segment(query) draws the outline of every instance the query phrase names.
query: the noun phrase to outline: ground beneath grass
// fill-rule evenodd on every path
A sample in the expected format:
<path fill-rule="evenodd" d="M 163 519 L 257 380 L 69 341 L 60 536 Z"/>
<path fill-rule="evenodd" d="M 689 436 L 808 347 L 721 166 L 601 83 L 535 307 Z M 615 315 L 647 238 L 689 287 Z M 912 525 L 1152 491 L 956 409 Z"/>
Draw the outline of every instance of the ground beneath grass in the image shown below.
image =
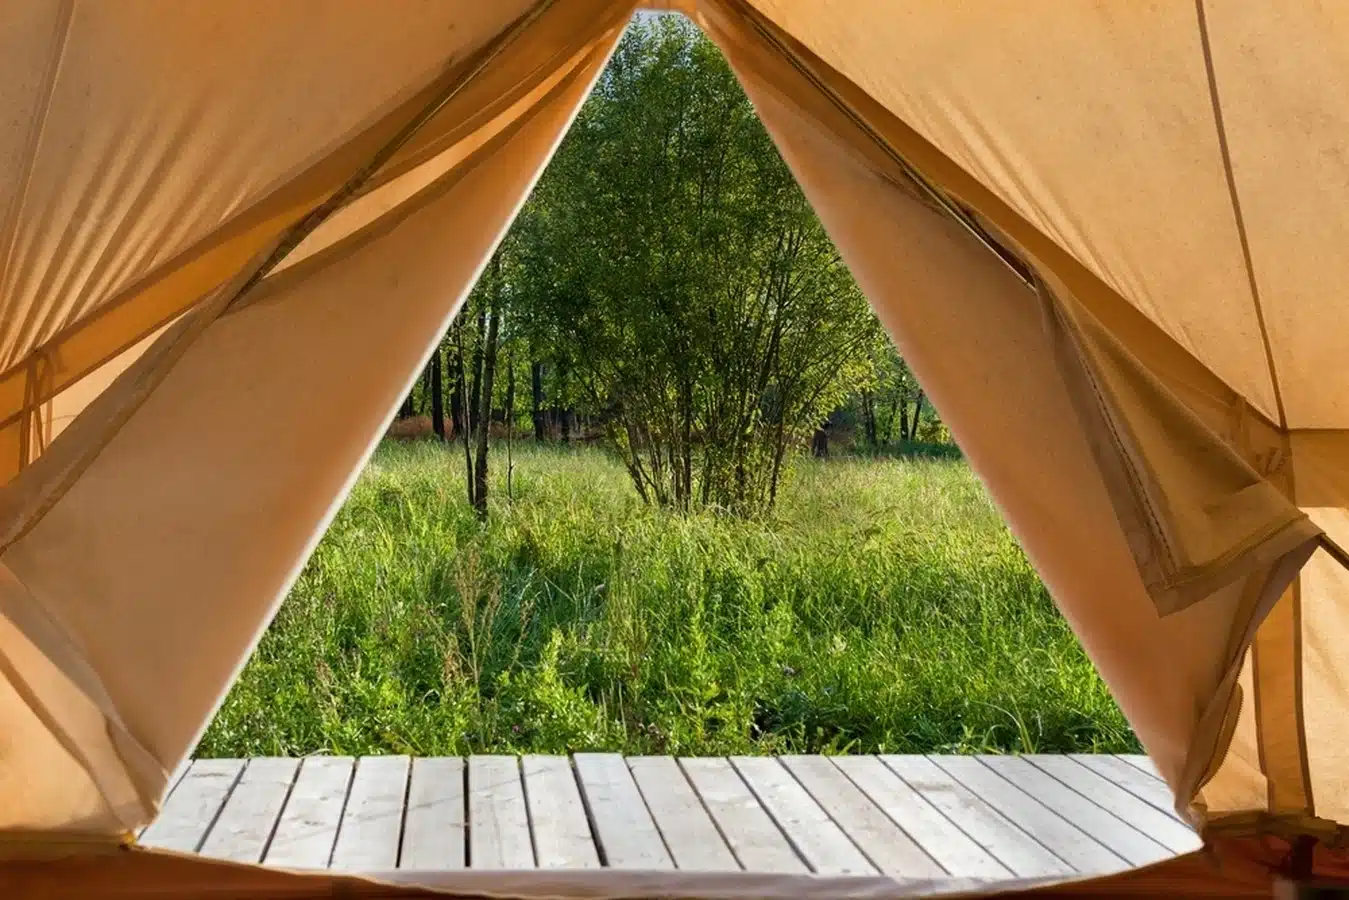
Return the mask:
<path fill-rule="evenodd" d="M 963 462 L 951 460 L 802 460 L 795 463 L 772 518 L 747 522 L 709 514 L 678 516 L 641 506 L 622 467 L 598 450 L 516 449 L 512 501 L 506 498 L 504 453 L 494 449 L 493 509 L 489 523 L 480 525 L 465 503 L 461 453 L 433 442 L 389 444 L 380 449 L 277 616 L 198 749 L 202 756 L 401 753 L 560 752 L 600 749 L 637 753 L 710 754 L 808 752 L 1134 751 L 1138 748 L 1128 726 L 984 491 Z"/>

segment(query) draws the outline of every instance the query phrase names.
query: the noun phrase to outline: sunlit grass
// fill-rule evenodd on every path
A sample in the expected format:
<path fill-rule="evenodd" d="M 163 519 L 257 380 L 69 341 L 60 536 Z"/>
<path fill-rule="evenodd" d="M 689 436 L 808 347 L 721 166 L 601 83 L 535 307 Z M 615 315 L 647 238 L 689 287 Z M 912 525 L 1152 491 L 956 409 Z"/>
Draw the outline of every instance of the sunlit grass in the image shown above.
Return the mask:
<path fill-rule="evenodd" d="M 200 746 L 200 755 L 404 752 L 418 754 L 606 749 L 637 753 L 899 752 L 1135 750 L 1127 725 L 977 480 L 960 460 L 802 460 L 794 464 L 773 517 L 762 521 L 669 514 L 642 506 L 620 466 L 599 451 L 517 447 L 513 502 L 506 497 L 503 453 L 494 450 L 493 516 L 483 527 L 465 503 L 461 454 L 432 442 L 382 446 L 302 576 Z"/>

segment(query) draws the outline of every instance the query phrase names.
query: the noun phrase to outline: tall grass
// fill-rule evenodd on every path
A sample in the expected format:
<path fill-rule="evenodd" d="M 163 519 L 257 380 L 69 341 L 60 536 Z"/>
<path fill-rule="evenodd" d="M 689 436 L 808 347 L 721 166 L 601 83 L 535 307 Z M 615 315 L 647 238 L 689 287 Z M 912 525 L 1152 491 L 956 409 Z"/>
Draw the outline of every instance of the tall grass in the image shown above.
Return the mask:
<path fill-rule="evenodd" d="M 439 444 L 423 442 L 382 446 L 282 608 L 198 750 L 201 755 L 405 752 L 417 754 L 608 749 L 637 753 L 893 752 L 1131 750 L 1137 747 L 1127 725 L 976 479 L 960 461 L 885 459 L 796 462 L 772 519 L 748 522 L 710 514 L 674 515 L 640 505 L 621 467 L 598 451 L 530 448 L 516 454 L 513 501 L 506 498 L 502 454 L 495 455 L 492 519 L 480 525 L 465 502 L 461 457 Z"/>

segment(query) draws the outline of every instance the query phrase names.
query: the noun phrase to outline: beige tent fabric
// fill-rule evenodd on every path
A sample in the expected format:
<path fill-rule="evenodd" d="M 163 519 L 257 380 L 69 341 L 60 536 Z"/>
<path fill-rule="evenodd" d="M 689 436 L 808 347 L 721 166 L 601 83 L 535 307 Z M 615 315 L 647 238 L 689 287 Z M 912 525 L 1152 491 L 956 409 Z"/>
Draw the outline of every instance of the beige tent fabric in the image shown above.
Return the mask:
<path fill-rule="evenodd" d="M 859 127 L 856 112 L 827 101 L 812 80 L 838 74 L 797 57 L 794 67 L 777 58 L 762 39 L 774 30 L 750 12 L 703 5 L 702 20 L 730 56 L 758 109 L 869 298 L 1007 517 L 1142 740 L 1184 802 L 1195 793 L 1232 731 L 1234 687 L 1251 629 L 1312 549 L 1317 531 L 1282 494 L 1223 441 L 1077 300 L 1045 261 L 1021 251 L 1052 278 L 1039 297 L 894 163 L 874 150 L 879 137 L 864 127 L 887 127 L 883 109 Z M 1162 585 L 1177 590 L 1198 586 L 1180 603 L 1158 589 L 1156 547 L 1176 548 L 1200 567 Z M 1147 520 L 1120 499 L 1146 502 Z M 1123 476 L 1140 470 L 1149 480 L 1139 486 Z M 1089 369 L 1087 407 L 1083 403 L 1083 365 Z M 1108 424 L 1113 444 L 1099 437 Z M 1195 807 L 1199 821 L 1213 810 Z"/>
<path fill-rule="evenodd" d="M 1022 6 L 961 2 L 922 5 L 900 10 L 883 0 L 753 0 L 753 5 L 911 127 L 1152 319 L 1267 416 L 1278 419 L 1278 404 L 1263 350 L 1260 323 L 1252 300 L 1223 165 L 1195 8 L 1189 4 L 1059 5 L 1036 12 Z"/>
<path fill-rule="evenodd" d="M 0 180 L 0 381 L 0 467 L 18 438 L 9 434 L 37 385 L 45 399 L 164 324 L 247 263 L 250 257 L 335 188 L 443 84 L 469 71 L 507 25 L 537 3 L 429 4 L 407 0 L 377 6 L 355 0 L 327 5 L 319 22 L 303 4 L 190 4 L 143 2 L 122 5 L 27 0 L 6 10 L 24 14 L 6 33 L 26 49 L 0 59 L 1 112 L 24 126 L 6 131 L 5 157 L 15 160 Z M 387 178 L 462 139 L 509 104 L 575 49 L 574 34 L 587 18 L 558 21 L 583 9 L 592 21 L 612 5 L 593 2 L 551 13 L 549 27 L 535 29 L 438 116 L 380 177 Z"/>
<path fill-rule="evenodd" d="M 605 61 L 627 11 L 588 20 L 591 47 L 526 110 L 516 110 L 516 121 L 399 206 L 395 220 L 325 256 L 301 278 L 263 287 L 262 295 L 210 325 L 39 524 L 0 558 L 18 579 L 0 587 L 0 609 L 45 620 L 56 635 L 31 627 L 23 635 L 56 659 L 60 649 L 86 663 L 97 685 L 79 686 L 80 705 L 67 702 L 71 691 L 44 690 L 27 667 L 17 673 L 57 732 L 73 733 L 93 705 L 116 715 L 125 732 L 109 725 L 117 751 L 86 760 L 116 819 L 82 823 L 58 818 L 90 807 L 89 786 L 76 779 L 0 809 L 0 827 L 124 828 L 148 820 L 169 771 L 189 751 L 394 409 Z M 117 399 L 118 389 L 155 374 L 154 353 L 142 357 L 88 412 Z M 19 477 L 19 483 L 43 475 L 45 457 Z M 134 754 L 158 764 L 151 772 L 129 764 Z M 293 352 L 300 335 L 307 352 Z M 183 550 L 164 557 L 167 545 Z"/>
<path fill-rule="evenodd" d="M 1345 122 L 1334 114 L 1348 59 L 1343 13 L 1250 3 L 1005 9 L 967 2 L 901 7 L 878 0 L 687 0 L 681 3 L 722 47 L 850 267 L 998 503 L 1184 808 L 1213 835 L 1258 830 L 1337 837 L 1349 816 L 1349 654 L 1340 647 L 1349 608 L 1349 409 L 1344 409 L 1343 218 Z M 632 7 L 628 0 L 516 0 L 502 4 L 336 1 L 317 17 L 303 4 L 23 0 L 0 8 L 0 234 L 0 826 L 2 850 L 20 837 L 106 840 L 152 816 L 169 771 L 188 753 L 608 55 Z M 233 293 L 298 223 L 421 113 L 445 104 L 381 170 L 240 302 Z"/>
<path fill-rule="evenodd" d="M 1298 503 L 1325 533 L 1328 541 L 1314 554 L 1259 631 L 1255 648 L 1247 659 L 1240 722 L 1229 754 L 1201 796 L 1210 808 L 1234 811 L 1217 819 L 1228 830 L 1250 829 L 1253 824 L 1275 831 L 1297 828 L 1328 836 L 1337 835 L 1339 823 L 1349 822 L 1349 739 L 1342 711 L 1349 707 L 1349 659 L 1340 640 L 1349 622 L 1349 576 L 1341 549 L 1349 540 L 1349 431 L 1297 431 L 1290 435 L 1292 489 Z"/>

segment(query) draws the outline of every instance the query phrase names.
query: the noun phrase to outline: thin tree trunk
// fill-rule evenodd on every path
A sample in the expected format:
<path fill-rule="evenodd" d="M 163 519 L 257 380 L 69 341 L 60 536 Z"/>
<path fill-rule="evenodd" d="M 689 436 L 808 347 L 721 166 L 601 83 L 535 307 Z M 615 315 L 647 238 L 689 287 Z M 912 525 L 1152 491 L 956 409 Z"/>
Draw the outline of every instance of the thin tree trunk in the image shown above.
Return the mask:
<path fill-rule="evenodd" d="M 899 404 L 899 423 L 900 437 L 901 441 L 909 441 L 909 421 L 907 400 Z"/>
<path fill-rule="evenodd" d="M 399 419 L 409 418 L 415 415 L 415 409 L 413 403 L 413 391 L 410 390 L 400 406 L 398 414 Z"/>
<path fill-rule="evenodd" d="M 877 446 L 878 440 L 875 412 L 874 396 L 870 390 L 863 390 L 861 394 L 865 435 L 869 447 L 874 450 Z"/>
<path fill-rule="evenodd" d="M 820 458 L 827 458 L 829 455 L 829 446 L 828 421 L 818 426 L 812 438 L 812 452 L 815 457 Z"/>
<path fill-rule="evenodd" d="M 475 484 L 473 501 L 479 517 L 485 519 L 487 515 L 489 466 L 488 461 L 492 398 L 493 398 L 501 315 L 501 288 L 499 276 L 499 256 L 493 262 L 496 287 L 491 301 L 486 338 L 482 345 L 483 353 L 480 406 L 477 417 L 477 444 L 474 477 Z"/>
<path fill-rule="evenodd" d="M 459 437 L 466 429 L 463 418 L 464 407 L 463 398 L 463 392 L 456 368 L 451 370 L 451 388 L 449 405 L 450 409 L 450 419 L 453 433 L 451 437 Z"/>
<path fill-rule="evenodd" d="M 426 412 L 428 402 L 431 396 L 432 371 L 432 367 L 429 362 L 423 372 L 422 385 L 421 412 Z"/>
<path fill-rule="evenodd" d="M 469 407 L 475 427 L 483 422 L 481 396 L 483 363 L 489 301 L 484 298 L 480 303 L 476 335 L 472 360 L 471 379 L 468 389 Z M 499 268 L 498 257 L 493 257 L 493 280 Z"/>
<path fill-rule="evenodd" d="M 692 382 L 686 378 L 681 386 L 681 402 L 682 432 L 681 436 L 682 452 L 682 479 L 683 485 L 682 506 L 686 512 L 690 507 L 692 498 L 692 423 L 693 417 L 692 402 Z"/>
<path fill-rule="evenodd" d="M 445 410 L 443 386 L 443 348 L 438 344 L 433 354 L 430 365 L 432 385 L 431 397 L 432 413 L 433 431 L 442 442 L 446 439 L 446 431 Z"/>
<path fill-rule="evenodd" d="M 506 396 L 506 430 L 507 476 L 506 481 L 508 501 L 513 501 L 513 429 L 515 418 L 515 383 L 514 350 L 507 357 L 508 378 Z"/>
<path fill-rule="evenodd" d="M 503 410 L 503 422 L 509 427 L 512 423 L 515 404 L 515 397 L 516 381 L 513 360 L 514 352 L 508 353 L 505 363 L 507 375 L 505 402 Z M 510 345 L 509 338 L 506 344 Z"/>
<path fill-rule="evenodd" d="M 471 416 L 469 408 L 466 404 L 462 409 L 463 425 L 462 431 L 466 472 L 466 487 L 469 504 L 476 508 L 474 490 L 474 469 L 471 445 Z M 462 327 L 457 327 L 456 332 L 456 364 L 457 388 L 461 396 L 466 396 L 467 392 L 466 385 L 465 356 Z"/>
<path fill-rule="evenodd" d="M 545 440 L 547 425 L 543 404 L 544 399 L 543 388 L 543 365 L 539 362 L 531 362 L 531 408 L 535 441 L 540 443 Z"/>
<path fill-rule="evenodd" d="M 916 397 L 913 415 L 910 424 L 910 431 L 908 437 L 908 441 L 916 441 L 918 430 L 924 408 L 924 394 L 920 391 Z"/>
<path fill-rule="evenodd" d="M 895 426 L 898 421 L 900 402 L 897 390 L 891 405 L 886 427 L 886 445 L 892 444 L 894 440 Z"/>

